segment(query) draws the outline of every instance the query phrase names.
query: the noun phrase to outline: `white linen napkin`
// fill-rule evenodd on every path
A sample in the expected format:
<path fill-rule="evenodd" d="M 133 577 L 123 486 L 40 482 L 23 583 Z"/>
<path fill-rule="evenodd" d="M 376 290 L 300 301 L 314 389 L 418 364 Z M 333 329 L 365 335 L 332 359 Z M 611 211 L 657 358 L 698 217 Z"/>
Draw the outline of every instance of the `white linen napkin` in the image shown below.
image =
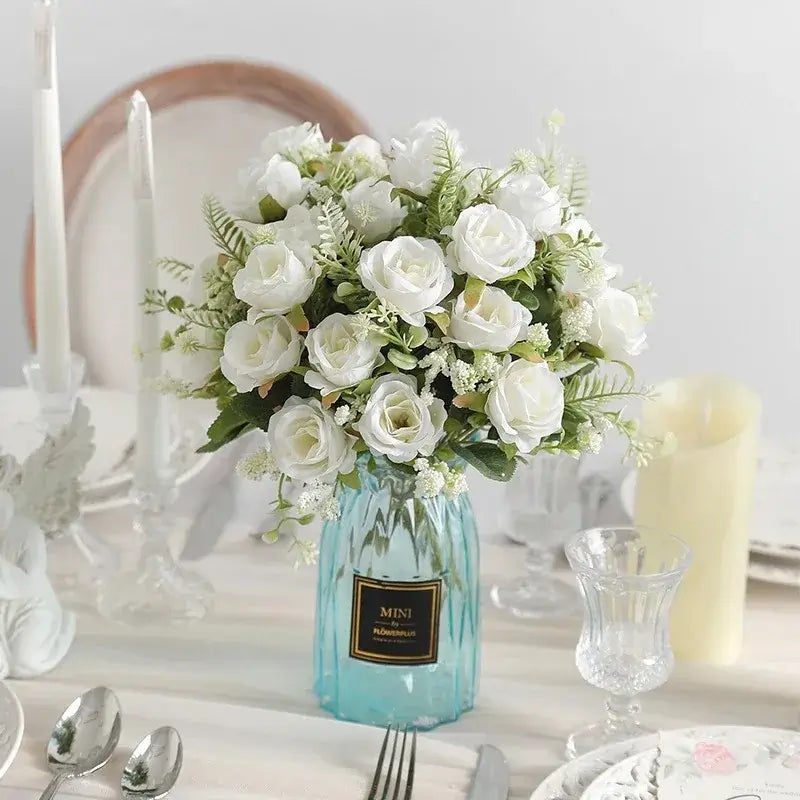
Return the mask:
<path fill-rule="evenodd" d="M 122 743 L 112 762 L 97 775 L 65 784 L 59 796 L 100 800 L 119 797 L 119 779 L 126 760 L 139 740 L 155 727 L 168 724 L 178 728 L 184 742 L 184 768 L 171 798 L 199 800 L 255 799 L 264 800 L 350 800 L 365 797 L 385 731 L 326 718 L 301 716 L 282 712 L 134 692 L 119 692 L 123 713 Z M 1 800 L 25 800 L 37 797 L 49 779 L 44 756 L 46 740 L 61 710 L 71 701 L 72 697 L 49 688 L 42 697 L 25 692 L 26 729 L 20 754 L 2 781 Z M 464 800 L 477 757 L 476 752 L 439 741 L 427 734 L 419 734 L 414 800 Z"/>

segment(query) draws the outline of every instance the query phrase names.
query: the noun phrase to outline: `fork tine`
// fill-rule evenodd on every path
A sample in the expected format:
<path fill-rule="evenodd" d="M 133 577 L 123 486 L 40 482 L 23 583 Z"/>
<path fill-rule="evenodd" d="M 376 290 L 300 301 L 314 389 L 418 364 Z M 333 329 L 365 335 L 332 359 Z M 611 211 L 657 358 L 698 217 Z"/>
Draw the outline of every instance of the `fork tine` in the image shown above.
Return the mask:
<path fill-rule="evenodd" d="M 396 750 L 399 733 L 399 727 L 394 729 L 395 733 L 393 740 L 392 749 L 386 777 L 384 784 L 382 796 L 382 800 L 387 800 L 391 789 L 393 769 L 395 760 Z"/>
<path fill-rule="evenodd" d="M 397 772 L 394 792 L 392 796 L 392 800 L 398 800 L 401 786 L 403 781 L 403 768 L 405 753 L 408 729 L 404 727 L 399 763 Z"/>
<path fill-rule="evenodd" d="M 404 800 L 411 800 L 412 795 L 415 769 L 417 738 L 417 733 L 415 729 L 413 732 L 407 779 L 406 780 L 406 789 L 404 797 Z"/>
<path fill-rule="evenodd" d="M 388 726 L 386 732 L 379 755 L 372 783 L 368 795 L 367 800 L 376 800 L 378 788 L 389 737 L 392 727 Z"/>

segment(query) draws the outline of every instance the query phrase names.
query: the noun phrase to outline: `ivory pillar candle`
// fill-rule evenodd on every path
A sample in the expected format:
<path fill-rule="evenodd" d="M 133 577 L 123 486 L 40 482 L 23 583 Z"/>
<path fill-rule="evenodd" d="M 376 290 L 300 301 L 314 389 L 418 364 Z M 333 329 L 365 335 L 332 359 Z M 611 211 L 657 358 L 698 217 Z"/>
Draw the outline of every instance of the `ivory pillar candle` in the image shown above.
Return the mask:
<path fill-rule="evenodd" d="M 34 0 L 34 50 L 33 137 L 34 223 L 36 270 L 35 275 L 36 340 L 37 354 L 46 391 L 52 394 L 67 392 L 70 382 L 70 347 L 62 161 L 55 37 L 55 0 Z"/>
<path fill-rule="evenodd" d="M 642 431 L 645 436 L 669 436 L 664 455 L 655 458 L 637 477 L 635 513 L 636 524 L 654 527 L 678 535 L 690 545 L 695 556 L 678 594 L 672 613 L 672 645 L 678 659 L 721 664 L 734 663 L 741 651 L 753 488 L 756 469 L 761 401 L 754 392 L 729 377 L 705 375 L 670 381 L 656 388 L 656 398 L 644 405 Z"/>
<path fill-rule="evenodd" d="M 158 288 L 158 274 L 154 201 L 154 178 L 151 116 L 149 107 L 143 95 L 137 91 L 131 96 L 128 126 L 129 162 L 134 204 L 134 235 L 136 251 L 136 293 L 137 303 L 134 309 L 139 353 L 137 401 L 137 431 L 135 477 L 135 487 L 142 492 L 156 490 L 162 482 L 169 464 L 169 440 L 167 399 L 157 391 L 154 384 L 162 372 L 159 323 L 156 315 L 144 313 L 141 303 L 147 289 Z"/>

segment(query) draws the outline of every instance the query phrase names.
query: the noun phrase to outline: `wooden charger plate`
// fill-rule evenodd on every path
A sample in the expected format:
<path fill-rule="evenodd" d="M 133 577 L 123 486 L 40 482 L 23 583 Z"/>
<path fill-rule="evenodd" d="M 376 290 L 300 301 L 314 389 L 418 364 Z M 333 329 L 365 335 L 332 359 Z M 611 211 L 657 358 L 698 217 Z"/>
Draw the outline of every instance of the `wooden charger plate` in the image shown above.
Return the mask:
<path fill-rule="evenodd" d="M 238 171 L 258 150 L 261 139 L 270 131 L 305 120 L 319 122 L 327 138 L 343 139 L 368 131 L 365 122 L 342 101 L 315 82 L 271 66 L 235 61 L 216 61 L 185 66 L 153 75 L 127 86 L 101 105 L 77 130 L 64 148 L 64 171 L 72 347 L 87 358 L 89 383 L 130 391 L 135 387 L 134 332 L 137 299 L 134 295 L 133 216 L 125 134 L 128 97 L 138 87 L 145 95 L 153 112 L 153 125 L 159 253 L 195 263 L 211 253 L 213 249 L 200 213 L 201 196 L 210 193 L 229 201 L 235 189 Z M 35 327 L 35 263 L 32 232 L 30 228 L 25 261 L 25 304 L 32 343 Z"/>

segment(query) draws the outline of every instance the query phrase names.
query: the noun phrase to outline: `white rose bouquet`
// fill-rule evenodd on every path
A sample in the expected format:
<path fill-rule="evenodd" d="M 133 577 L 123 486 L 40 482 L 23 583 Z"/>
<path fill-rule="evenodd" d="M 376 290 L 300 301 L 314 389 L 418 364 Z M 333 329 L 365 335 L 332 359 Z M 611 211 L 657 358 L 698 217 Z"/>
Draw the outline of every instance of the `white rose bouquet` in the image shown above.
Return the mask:
<path fill-rule="evenodd" d="M 653 445 L 638 440 L 634 424 L 622 417 L 622 400 L 637 393 L 627 361 L 646 346 L 645 324 L 651 313 L 651 293 L 639 284 L 620 285 L 620 268 L 606 260 L 607 248 L 583 215 L 587 196 L 583 165 L 564 159 L 556 142 L 560 116 L 550 115 L 548 141 L 535 152 L 518 150 L 504 169 L 468 165 L 458 135 L 439 120 L 424 121 L 385 149 L 363 134 L 343 143 L 325 141 L 318 127 L 307 123 L 270 134 L 241 176 L 241 197 L 230 213 L 215 199 L 204 200 L 204 214 L 218 253 L 197 268 L 168 258 L 163 266 L 189 283 L 184 297 L 153 290 L 144 299 L 148 312 L 168 311 L 180 319 L 177 328 L 162 339 L 163 350 L 177 349 L 192 360 L 184 378 L 164 378 L 164 386 L 181 395 L 216 399 L 220 414 L 208 431 L 210 452 L 256 427 L 266 432 L 265 449 L 240 463 L 241 473 L 304 482 L 295 517 L 280 489 L 277 505 L 291 519 L 305 523 L 316 510 L 328 519 L 337 517 L 336 483 L 357 486 L 356 458 L 382 457 L 415 474 L 418 497 L 464 491 L 463 463 L 491 478 L 509 480 L 517 462 L 543 450 L 598 451 L 606 432 L 614 427 L 627 436 L 637 457 L 645 458 Z M 616 377 L 598 369 L 606 364 L 622 365 Z"/>

